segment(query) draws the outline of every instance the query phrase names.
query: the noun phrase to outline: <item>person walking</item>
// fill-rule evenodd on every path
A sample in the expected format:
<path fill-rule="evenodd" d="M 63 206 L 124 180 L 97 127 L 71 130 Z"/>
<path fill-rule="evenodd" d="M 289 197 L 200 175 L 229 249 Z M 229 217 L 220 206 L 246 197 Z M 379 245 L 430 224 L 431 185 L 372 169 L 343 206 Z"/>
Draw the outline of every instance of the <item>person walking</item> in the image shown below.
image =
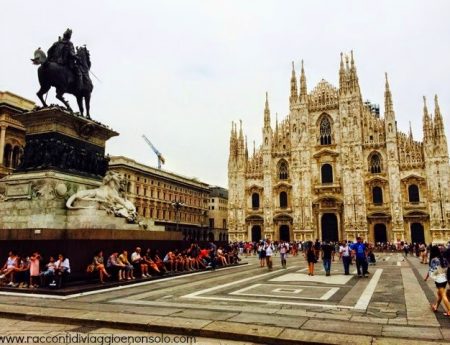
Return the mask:
<path fill-rule="evenodd" d="M 308 246 L 307 244 L 305 256 L 308 263 L 308 275 L 313 276 L 314 276 L 314 266 L 316 262 L 317 264 L 317 259 L 314 248 L 313 249 L 313 244 L 311 241 Z"/>
<path fill-rule="evenodd" d="M 260 241 L 257 246 L 257 250 L 260 263 L 260 267 L 264 267 L 265 265 L 266 252 L 264 248 L 264 242 L 262 241 Z"/>
<path fill-rule="evenodd" d="M 280 253 L 281 263 L 283 268 L 286 268 L 287 264 L 287 261 L 286 261 L 289 250 L 289 243 L 282 241 L 280 245 L 279 251 Z"/>
<path fill-rule="evenodd" d="M 270 270 L 271 272 L 273 263 L 272 260 L 272 256 L 274 251 L 274 247 L 270 240 L 271 239 L 266 239 L 266 242 L 264 246 L 264 249 L 266 253 L 266 264 L 268 268 L 269 272 Z"/>
<path fill-rule="evenodd" d="M 349 267 L 351 263 L 352 258 L 351 255 L 351 250 L 349 246 L 347 241 L 343 241 L 343 244 L 340 246 L 339 251 L 340 257 L 342 261 L 344 268 L 344 273 L 345 275 L 349 275 Z"/>
<path fill-rule="evenodd" d="M 352 244 L 351 248 L 354 253 L 355 253 L 357 270 L 358 277 L 367 277 L 368 273 L 367 251 L 367 249 L 366 245 L 362 242 L 362 238 L 361 237 L 357 237 L 357 243 Z"/>
<path fill-rule="evenodd" d="M 435 282 L 437 290 L 437 298 L 435 304 L 430 305 L 432 309 L 435 313 L 438 309 L 442 300 L 447 310 L 444 314 L 445 316 L 450 317 L 450 303 L 447 297 L 446 292 L 447 278 L 448 262 L 443 256 L 438 246 L 432 246 L 430 249 L 430 258 L 429 271 L 424 279 L 426 282 L 430 276 Z"/>
<path fill-rule="evenodd" d="M 330 242 L 329 241 L 325 241 L 322 245 L 321 247 L 322 253 L 323 266 L 326 273 L 326 277 L 331 275 L 330 270 L 331 272 L 331 264 L 332 256 L 334 252 L 334 246 L 330 244 Z"/>

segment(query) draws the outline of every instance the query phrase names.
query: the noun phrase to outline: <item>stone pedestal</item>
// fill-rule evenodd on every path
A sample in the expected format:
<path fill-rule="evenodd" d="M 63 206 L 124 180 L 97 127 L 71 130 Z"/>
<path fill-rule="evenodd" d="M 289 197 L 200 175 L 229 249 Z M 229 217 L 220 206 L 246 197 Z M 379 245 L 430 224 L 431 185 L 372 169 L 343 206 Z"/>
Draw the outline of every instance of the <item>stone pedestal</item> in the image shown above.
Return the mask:
<path fill-rule="evenodd" d="M 78 116 L 73 115 L 66 111 L 56 107 L 15 115 L 14 118 L 22 123 L 26 129 L 26 142 L 25 151 L 18 171 L 22 172 L 46 170 L 50 169 L 100 180 L 105 174 L 108 167 L 108 160 L 105 156 L 105 144 L 108 139 L 119 134 L 101 123 Z"/>
<path fill-rule="evenodd" d="M 108 167 L 108 160 L 105 156 L 105 144 L 108 139 L 119 134 L 106 126 L 94 121 L 74 115 L 57 107 L 15 115 L 15 119 L 23 124 L 26 129 L 26 141 L 25 152 L 19 169 L 14 173 L 0 180 L 0 229 L 57 229 L 62 230 L 75 229 L 89 229 L 93 231 L 100 229 L 135 230 L 160 230 L 153 224 L 144 224 L 130 223 L 126 219 L 107 212 L 101 205 L 101 196 L 91 203 L 90 208 L 79 209 L 67 209 L 66 203 L 70 196 L 83 190 L 99 188 Z M 114 191 L 116 198 L 121 200 L 119 185 Z"/>

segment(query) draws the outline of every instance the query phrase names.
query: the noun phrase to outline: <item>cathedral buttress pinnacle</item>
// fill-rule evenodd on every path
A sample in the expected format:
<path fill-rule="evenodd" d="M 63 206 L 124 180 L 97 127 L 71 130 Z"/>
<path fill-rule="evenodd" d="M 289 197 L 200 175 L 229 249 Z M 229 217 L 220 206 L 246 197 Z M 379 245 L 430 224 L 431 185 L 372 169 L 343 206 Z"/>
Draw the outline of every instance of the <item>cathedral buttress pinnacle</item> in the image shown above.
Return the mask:
<path fill-rule="evenodd" d="M 294 61 L 292 61 L 292 66 L 291 85 L 290 104 L 292 107 L 298 100 L 298 96 L 297 85 L 296 74 L 295 70 Z"/>
<path fill-rule="evenodd" d="M 270 127 L 270 123 L 271 121 L 270 116 L 270 112 L 268 98 L 268 92 L 266 92 L 266 96 L 264 112 L 264 127 Z"/>
<path fill-rule="evenodd" d="M 300 102 L 303 103 L 307 103 L 307 91 L 306 78 L 304 70 L 304 64 L 302 59 L 301 63 L 301 67 L 300 86 Z"/>

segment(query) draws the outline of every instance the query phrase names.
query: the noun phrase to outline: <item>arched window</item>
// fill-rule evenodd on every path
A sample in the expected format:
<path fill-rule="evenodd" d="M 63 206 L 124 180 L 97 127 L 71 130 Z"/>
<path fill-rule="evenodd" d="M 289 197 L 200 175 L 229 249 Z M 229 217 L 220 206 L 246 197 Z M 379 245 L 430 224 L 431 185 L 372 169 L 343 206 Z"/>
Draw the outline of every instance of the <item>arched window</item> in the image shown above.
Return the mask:
<path fill-rule="evenodd" d="M 281 192 L 279 196 L 280 202 L 280 208 L 287 208 L 288 206 L 287 193 L 283 191 L 284 192 Z"/>
<path fill-rule="evenodd" d="M 281 180 L 285 180 L 288 179 L 289 174 L 288 171 L 288 166 L 287 162 L 283 160 L 279 164 L 279 177 Z"/>
<path fill-rule="evenodd" d="M 372 190 L 373 203 L 376 204 L 382 204 L 383 202 L 383 195 L 382 188 L 378 186 L 374 186 Z"/>
<path fill-rule="evenodd" d="M 410 184 L 408 188 L 409 202 L 419 202 L 420 200 L 419 193 L 419 189 L 417 185 L 413 184 Z"/>
<path fill-rule="evenodd" d="M 254 209 L 258 209 L 259 207 L 260 202 L 259 201 L 259 194 L 257 193 L 253 193 L 252 196 L 252 208 Z"/>
<path fill-rule="evenodd" d="M 371 155 L 370 162 L 369 171 L 372 173 L 381 173 L 382 170 L 381 157 L 378 153 Z"/>
<path fill-rule="evenodd" d="M 331 124 L 328 118 L 326 117 L 325 117 L 321 120 L 320 125 L 320 144 L 323 145 L 329 145 L 332 143 L 331 136 Z"/>
<path fill-rule="evenodd" d="M 332 166 L 329 164 L 324 164 L 321 168 L 321 170 L 322 184 L 329 183 L 333 183 L 333 173 Z"/>

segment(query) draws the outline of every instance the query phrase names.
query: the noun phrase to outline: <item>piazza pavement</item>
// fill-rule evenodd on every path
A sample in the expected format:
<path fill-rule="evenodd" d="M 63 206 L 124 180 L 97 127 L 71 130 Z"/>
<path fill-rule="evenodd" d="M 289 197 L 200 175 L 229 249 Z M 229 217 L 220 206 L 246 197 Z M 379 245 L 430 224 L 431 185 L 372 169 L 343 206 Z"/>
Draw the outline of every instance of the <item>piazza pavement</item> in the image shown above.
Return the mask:
<path fill-rule="evenodd" d="M 102 290 L 66 296 L 34 296 L 4 292 L 0 292 L 0 328 L 3 334 L 54 334 L 58 333 L 83 334 L 126 334 L 145 335 L 162 333 L 195 337 L 195 344 L 393 344 L 450 344 L 450 319 L 443 316 L 443 310 L 433 314 L 430 306 L 435 294 L 434 281 L 423 281 L 428 266 L 419 263 L 419 259 L 396 253 L 377 254 L 377 264 L 369 267 L 369 278 L 357 278 L 355 265 L 351 266 L 352 275 L 344 276 L 341 261 L 332 262 L 331 277 L 326 277 L 320 262 L 316 266 L 316 275 L 309 277 L 303 255 L 288 258 L 287 269 L 282 269 L 279 257 L 274 257 L 274 267 L 272 271 L 260 267 L 256 256 L 242 257 L 246 265 L 232 266 L 214 271 L 199 272 Z"/>

